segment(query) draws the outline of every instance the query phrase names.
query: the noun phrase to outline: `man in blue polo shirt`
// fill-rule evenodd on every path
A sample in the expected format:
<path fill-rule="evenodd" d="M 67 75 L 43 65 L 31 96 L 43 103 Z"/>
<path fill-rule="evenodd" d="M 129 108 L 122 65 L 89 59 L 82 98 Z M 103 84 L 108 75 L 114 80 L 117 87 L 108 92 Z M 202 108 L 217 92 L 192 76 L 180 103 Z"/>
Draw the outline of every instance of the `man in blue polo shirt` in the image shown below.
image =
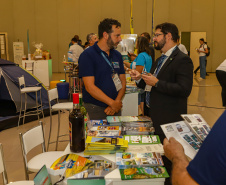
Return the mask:
<path fill-rule="evenodd" d="M 124 70 L 122 57 L 120 53 L 115 49 L 121 40 L 121 24 L 117 20 L 111 19 L 104 19 L 98 26 L 99 41 L 92 46 L 87 49 L 80 55 L 79 62 L 79 77 L 83 79 L 84 85 L 82 91 L 84 105 L 89 115 L 90 119 L 105 119 L 107 115 L 121 115 L 120 110 L 122 107 L 122 98 L 124 95 L 126 87 L 125 71 Z"/>
<path fill-rule="evenodd" d="M 167 139 L 164 140 L 164 146 L 165 156 L 171 160 L 173 164 L 172 177 L 172 184 L 175 185 L 225 185 L 226 183 L 226 144 L 225 140 L 226 130 L 226 110 L 217 121 L 214 125 L 208 136 L 206 138 L 198 152 L 193 160 L 189 164 L 189 162 L 184 153 L 183 146 L 173 138 Z"/>

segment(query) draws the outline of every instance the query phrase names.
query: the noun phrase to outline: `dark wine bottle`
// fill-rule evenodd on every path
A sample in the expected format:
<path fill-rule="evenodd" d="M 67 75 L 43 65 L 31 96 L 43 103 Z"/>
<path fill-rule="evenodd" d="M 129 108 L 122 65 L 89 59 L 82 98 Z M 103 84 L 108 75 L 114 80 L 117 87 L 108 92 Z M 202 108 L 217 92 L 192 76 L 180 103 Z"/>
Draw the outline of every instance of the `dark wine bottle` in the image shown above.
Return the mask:
<path fill-rule="evenodd" d="M 81 113 L 79 103 L 79 94 L 77 93 L 73 93 L 73 111 L 70 113 L 69 118 L 69 131 L 70 143 L 70 147 L 71 151 L 77 153 L 77 152 L 81 152 L 85 150 L 85 139 L 84 120 L 84 115 Z"/>

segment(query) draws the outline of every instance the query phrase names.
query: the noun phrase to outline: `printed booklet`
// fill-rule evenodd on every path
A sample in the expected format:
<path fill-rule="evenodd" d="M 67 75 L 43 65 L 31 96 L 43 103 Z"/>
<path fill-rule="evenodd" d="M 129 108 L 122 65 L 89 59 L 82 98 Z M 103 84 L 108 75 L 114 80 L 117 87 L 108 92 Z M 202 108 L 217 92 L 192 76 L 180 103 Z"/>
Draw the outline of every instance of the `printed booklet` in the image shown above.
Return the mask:
<path fill-rule="evenodd" d="M 152 153 L 135 153 L 126 152 L 122 153 L 116 153 L 116 165 L 121 166 L 122 164 L 122 166 L 126 165 L 125 166 L 129 165 L 134 167 L 141 166 L 163 166 L 164 164 L 161 156 L 160 153 L 150 152 Z"/>
<path fill-rule="evenodd" d="M 209 133 L 211 129 L 209 126 L 200 114 L 185 114 L 181 115 L 182 117 L 185 121 L 188 126 L 197 137 L 202 141 L 206 138 Z"/>
<path fill-rule="evenodd" d="M 123 136 L 124 140 L 127 140 L 129 145 L 143 144 L 147 145 L 148 144 L 161 144 L 160 140 L 158 135 L 125 135 Z"/>
<path fill-rule="evenodd" d="M 130 168 L 132 167 L 126 167 L 120 170 L 121 179 L 124 180 L 142 179 L 162 178 L 166 178 L 169 177 L 169 176 L 165 168 L 161 166 L 156 166 L 154 167 L 136 167 Z"/>

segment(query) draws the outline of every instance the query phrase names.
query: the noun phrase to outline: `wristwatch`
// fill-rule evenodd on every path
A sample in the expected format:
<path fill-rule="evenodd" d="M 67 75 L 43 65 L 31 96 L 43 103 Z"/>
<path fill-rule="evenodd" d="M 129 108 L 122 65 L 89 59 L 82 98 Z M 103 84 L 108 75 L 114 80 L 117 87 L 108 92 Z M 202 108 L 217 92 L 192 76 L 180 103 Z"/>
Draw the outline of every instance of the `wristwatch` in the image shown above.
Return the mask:
<path fill-rule="evenodd" d="M 156 88 L 159 82 L 158 80 L 155 85 Z"/>

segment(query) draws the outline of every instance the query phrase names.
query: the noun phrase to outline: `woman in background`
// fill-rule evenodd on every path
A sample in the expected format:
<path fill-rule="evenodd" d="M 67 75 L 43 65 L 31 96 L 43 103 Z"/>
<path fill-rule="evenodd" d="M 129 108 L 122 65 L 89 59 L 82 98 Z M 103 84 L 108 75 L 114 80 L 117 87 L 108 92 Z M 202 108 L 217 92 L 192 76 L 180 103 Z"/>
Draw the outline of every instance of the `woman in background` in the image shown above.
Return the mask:
<path fill-rule="evenodd" d="M 150 73 L 150 72 L 152 65 L 151 51 L 149 47 L 149 44 L 148 39 L 142 36 L 139 36 L 136 41 L 136 46 L 138 55 L 135 59 L 131 64 L 127 62 L 124 62 L 126 68 L 130 68 L 130 69 L 134 68 L 140 73 L 141 73 L 145 72 Z M 142 113 L 143 116 L 144 114 L 144 100 L 145 92 L 141 93 L 139 93 L 138 101 L 139 107 Z M 133 66 L 135 67 L 132 67 Z"/>

